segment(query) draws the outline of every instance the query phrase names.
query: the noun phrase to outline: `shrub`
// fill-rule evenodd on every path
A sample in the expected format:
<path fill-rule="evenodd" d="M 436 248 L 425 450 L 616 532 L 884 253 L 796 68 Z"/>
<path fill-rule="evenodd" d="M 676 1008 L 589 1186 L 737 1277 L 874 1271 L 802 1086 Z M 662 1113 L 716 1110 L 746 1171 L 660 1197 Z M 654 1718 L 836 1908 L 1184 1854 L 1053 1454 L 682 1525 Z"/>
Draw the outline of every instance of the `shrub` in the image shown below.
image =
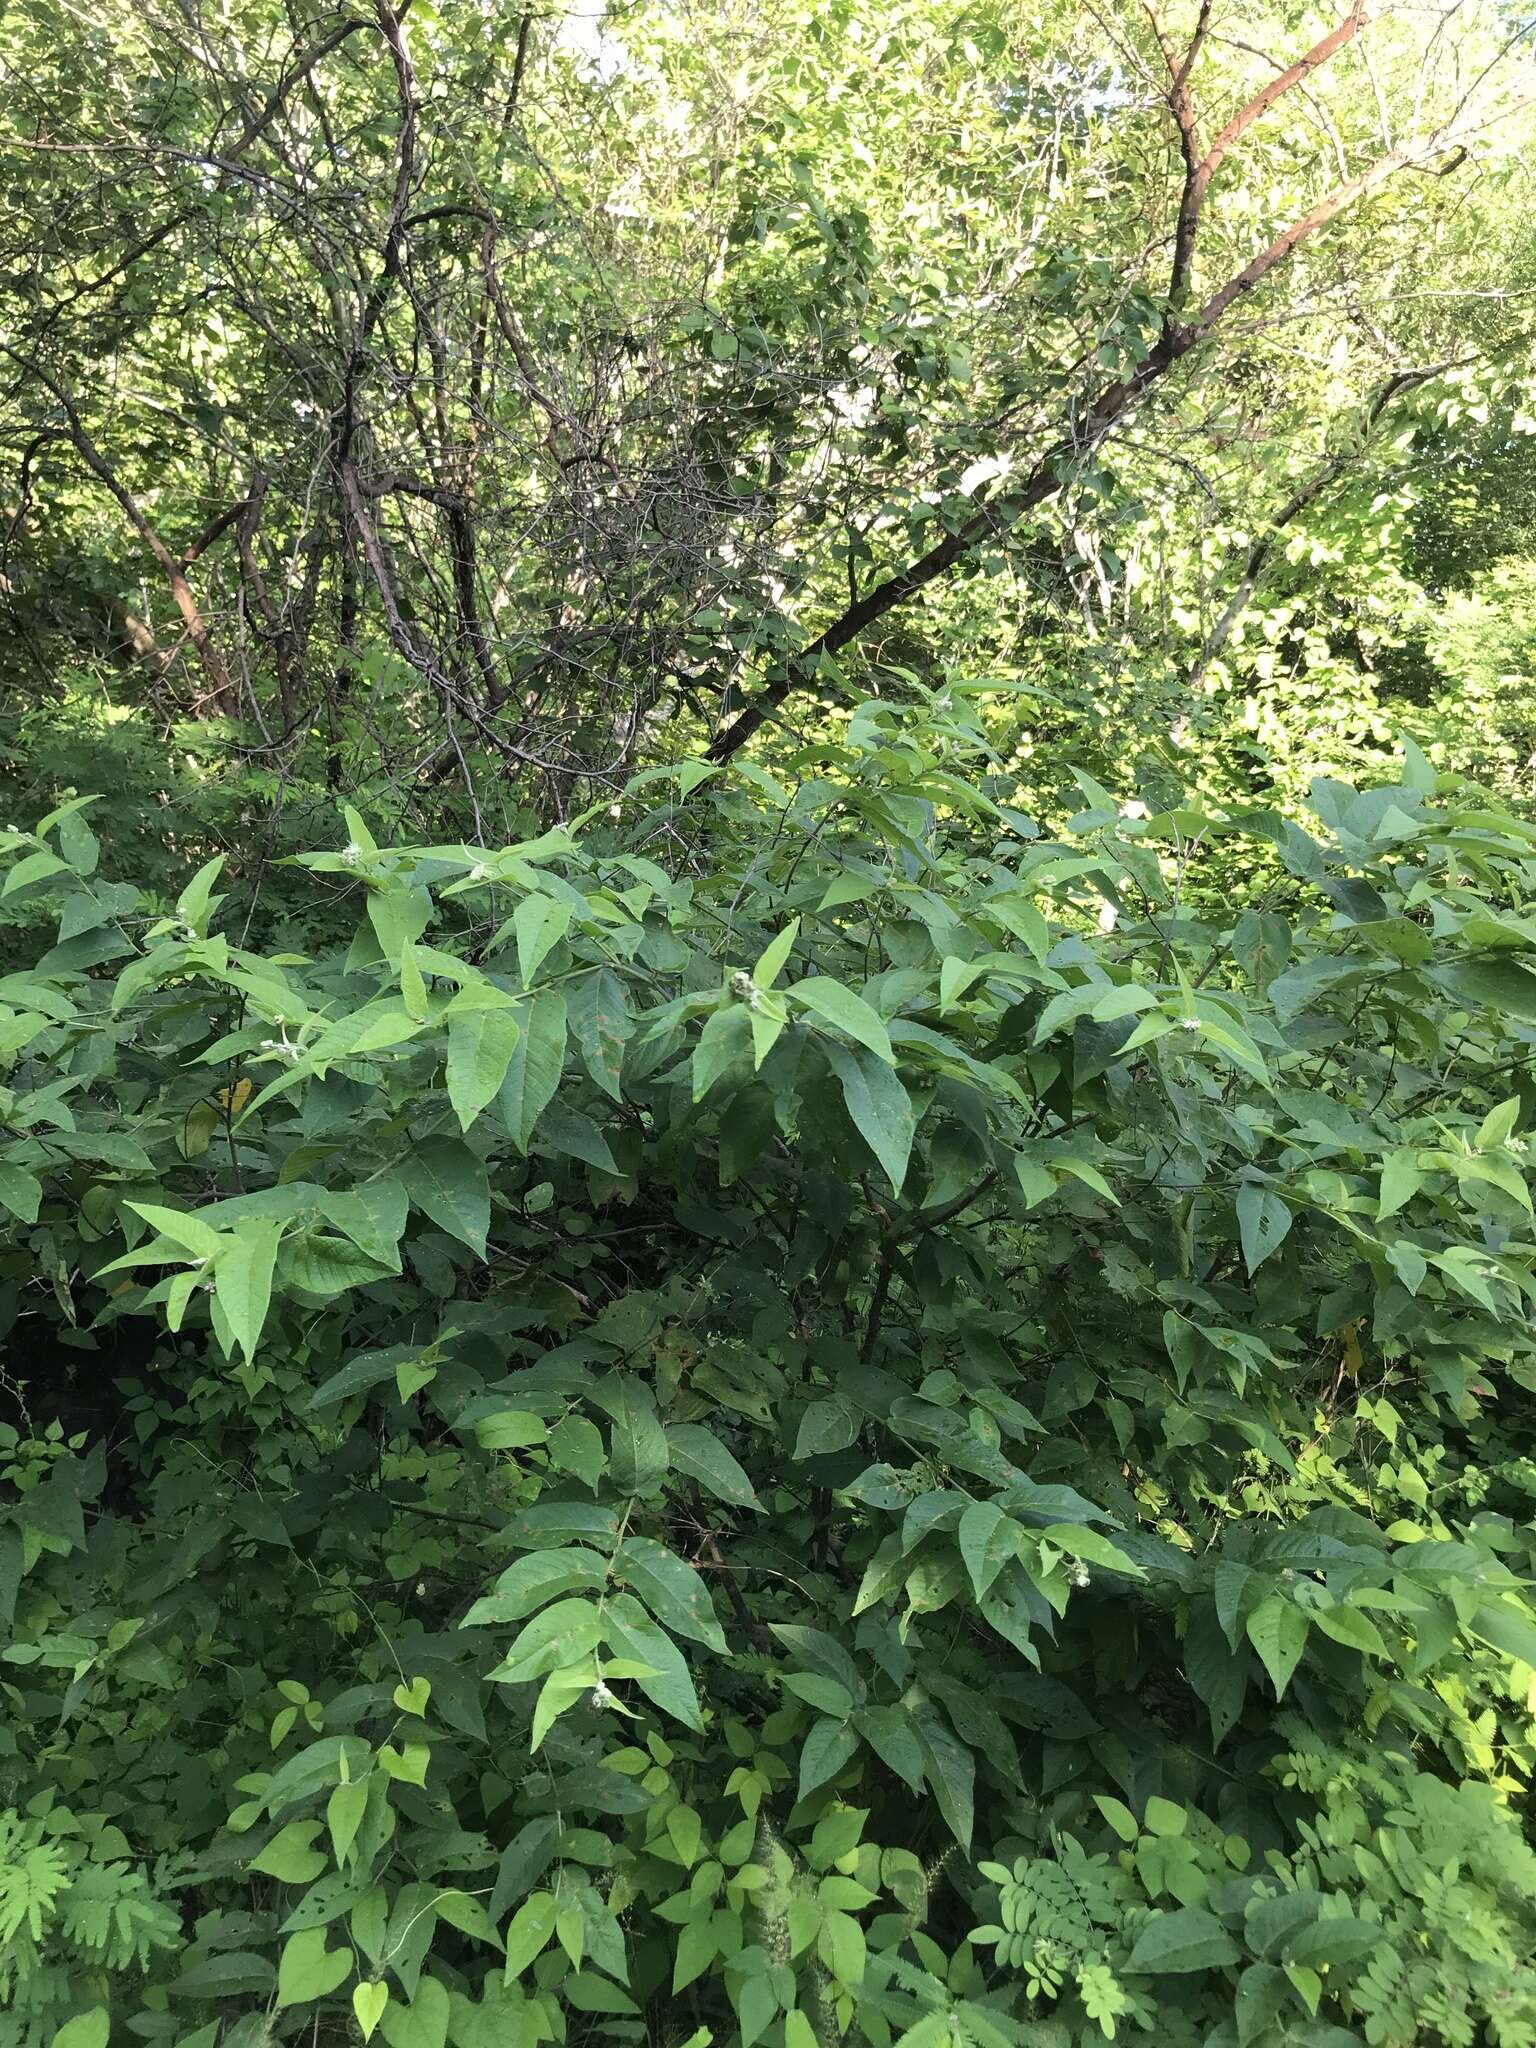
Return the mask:
<path fill-rule="evenodd" d="M 786 789 L 752 766 L 643 775 L 610 807 L 516 847 L 380 849 L 349 812 L 346 848 L 301 860 L 359 911 L 344 952 L 263 952 L 221 926 L 216 861 L 159 917 L 97 887 L 86 804 L 3 842 L 8 892 L 62 891 L 57 941 L 0 985 L 0 1186 L 11 1430 L 0 1537 L 7 1713 L 0 1751 L 0 1968 L 49 1967 L 10 2023 L 20 2039 L 197 2043 L 381 2033 L 389 2048 L 640 2041 L 776 2048 L 1138 2040 L 1257 2048 L 1531 2039 L 1533 1867 L 1515 1807 L 1533 1766 L 1531 1202 L 1523 1163 L 1536 1032 L 1536 832 L 1408 754 L 1396 787 L 1317 786 L 1312 831 L 1274 815 L 1125 817 L 1095 784 L 1063 836 L 1047 839 L 988 777 L 964 700 L 914 717 L 872 705 Z M 1186 911 L 1257 843 L 1283 879 L 1233 922 Z M 51 1875 L 120 1916 L 107 1943 L 52 1920 Z"/>

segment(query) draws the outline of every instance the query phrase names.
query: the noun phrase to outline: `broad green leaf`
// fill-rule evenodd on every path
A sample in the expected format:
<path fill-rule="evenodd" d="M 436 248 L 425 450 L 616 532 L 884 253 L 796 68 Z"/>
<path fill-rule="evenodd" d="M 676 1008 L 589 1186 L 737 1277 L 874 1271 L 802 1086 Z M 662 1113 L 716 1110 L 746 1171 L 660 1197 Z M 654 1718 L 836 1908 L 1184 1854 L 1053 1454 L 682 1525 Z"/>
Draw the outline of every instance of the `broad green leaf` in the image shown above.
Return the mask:
<path fill-rule="evenodd" d="M 1109 1795 L 1094 1795 L 1094 1802 L 1105 1819 L 1124 1843 L 1135 1843 L 1140 1831 L 1136 1817 L 1124 1803 Z"/>
<path fill-rule="evenodd" d="M 1473 1010 L 1486 1009 L 1524 1024 L 1536 1024 L 1536 977 L 1507 957 L 1491 955 L 1449 964 L 1434 970 L 1435 978 L 1458 1000 Z"/>
<path fill-rule="evenodd" d="M 526 1154 L 537 1122 L 559 1087 L 565 1061 L 567 1038 L 567 1000 L 559 988 L 544 989 L 520 1005 L 516 1013 L 522 1032 L 509 1060 L 499 1092 L 498 1109 L 517 1150 Z"/>
<path fill-rule="evenodd" d="M 752 978 L 759 989 L 770 990 L 787 961 L 799 932 L 800 919 L 794 916 L 763 951 L 752 971 Z"/>
<path fill-rule="evenodd" d="M 727 1646 L 704 1580 L 695 1569 L 653 1539 L 633 1535 L 622 1545 L 615 1558 L 613 1568 L 616 1579 L 631 1590 L 659 1623 L 674 1633 L 689 1636 L 723 1653 Z"/>
<path fill-rule="evenodd" d="M 38 1217 L 42 1196 L 42 1185 L 35 1175 L 23 1168 L 0 1160 L 0 1205 L 25 1224 L 35 1223 Z"/>
<path fill-rule="evenodd" d="M 975 1762 L 972 1752 L 930 1712 L 917 1723 L 917 1733 L 925 1754 L 925 1776 L 948 1826 L 964 1850 L 969 1854 L 974 1822 L 974 1794 Z"/>
<path fill-rule="evenodd" d="M 53 2035 L 51 2048 L 106 2048 L 110 2031 L 110 2018 L 106 2007 L 97 2006 L 66 2021 Z"/>
<path fill-rule="evenodd" d="M 315 1838 L 323 1831 L 319 1821 L 293 1821 L 283 1828 L 249 1864 L 249 1868 L 287 1884 L 306 1884 L 319 1875 L 326 1865 L 326 1856 L 313 1846 Z"/>
<path fill-rule="evenodd" d="M 595 1493 L 608 1463 L 601 1434 L 595 1424 L 583 1416 L 573 1414 L 565 1417 L 548 1433 L 547 1448 L 551 1462 L 559 1470 L 571 1472 Z"/>
<path fill-rule="evenodd" d="M 915 1131 L 915 1117 L 911 1099 L 897 1071 L 863 1049 L 851 1050 L 829 1039 L 823 1049 L 840 1082 L 850 1118 L 887 1175 L 895 1191 L 899 1193 L 905 1179 Z"/>
<path fill-rule="evenodd" d="M 1283 1695 L 1304 1649 L 1308 1632 L 1308 1616 L 1291 1602 L 1278 1595 L 1271 1595 L 1247 1616 L 1245 1627 L 1248 1638 L 1261 1659 L 1279 1697 Z"/>
<path fill-rule="evenodd" d="M 672 1465 L 695 1480 L 709 1492 L 731 1506 L 761 1511 L 762 1505 L 740 1463 L 712 1431 L 700 1425 L 672 1423 L 667 1426 L 666 1435 Z"/>
<path fill-rule="evenodd" d="M 632 1374 L 614 1375 L 593 1390 L 592 1398 L 611 1418 L 609 1465 L 611 1480 L 622 1494 L 637 1495 L 652 1492 L 668 1469 L 670 1457 L 667 1435 L 657 1415 L 651 1389 Z"/>
<path fill-rule="evenodd" d="M 1161 1838 L 1175 1838 L 1184 1836 L 1188 1826 L 1188 1814 L 1186 1808 L 1157 1794 L 1147 1800 L 1144 1815 L 1145 1826 L 1151 1833 Z"/>
<path fill-rule="evenodd" d="M 787 992 L 791 998 L 833 1024 L 889 1066 L 894 1066 L 895 1059 L 886 1025 L 868 1002 L 829 977 L 813 976 L 790 985 Z"/>
<path fill-rule="evenodd" d="M 207 1224 L 195 1217 L 157 1205 L 132 1200 L 126 1205 L 163 1235 L 199 1258 L 209 1258 L 220 1250 L 220 1235 Z"/>
<path fill-rule="evenodd" d="M 498 1094 L 523 1034 L 516 1014 L 509 1008 L 476 1008 L 461 1012 L 450 1011 L 447 1022 L 446 1080 L 449 1099 L 463 1129 L 467 1131 L 480 1113 Z"/>
<path fill-rule="evenodd" d="M 744 1004 L 732 1003 L 709 1014 L 694 1048 L 691 1063 L 692 1091 L 694 1103 L 701 1102 L 719 1079 L 734 1072 L 744 1077 L 754 1069 L 751 1012 Z"/>
<path fill-rule="evenodd" d="M 873 1705 L 858 1708 L 853 1715 L 854 1726 L 883 1762 L 915 1792 L 921 1790 L 925 1762 L 923 1750 L 908 1715 L 897 1705 Z"/>
<path fill-rule="evenodd" d="M 1401 1147 L 1389 1155 L 1382 1165 L 1377 1215 L 1379 1220 L 1384 1220 L 1402 1209 L 1423 1185 L 1423 1176 L 1419 1166 L 1417 1151 Z"/>
<path fill-rule="evenodd" d="M 353 1972 L 354 1954 L 348 1949 L 328 1950 L 325 1928 L 316 1928 L 291 1935 L 284 1947 L 279 1963 L 275 2002 L 278 2009 L 321 2001 L 340 1987 Z"/>
<path fill-rule="evenodd" d="M 702 1732 L 703 1722 L 688 1665 L 670 1638 L 651 1618 L 632 1595 L 620 1593 L 609 1600 L 605 1610 L 606 1639 L 619 1654 L 649 1668 L 650 1676 L 637 1676 L 635 1683 L 656 1706 L 696 1732 Z"/>
<path fill-rule="evenodd" d="M 50 851 L 39 850 L 23 858 L 10 869 L 0 890 L 0 898 L 17 894 L 36 883 L 56 875 L 70 872 L 68 864 Z"/>
<path fill-rule="evenodd" d="M 531 988 L 539 967 L 553 948 L 565 935 L 571 923 L 572 909 L 570 903 L 539 894 L 530 894 L 519 903 L 513 917 L 513 927 L 516 938 L 520 978 L 525 989 Z"/>
<path fill-rule="evenodd" d="M 395 1170 L 412 1203 L 449 1235 L 464 1242 L 482 1256 L 486 1253 L 490 1213 L 488 1180 L 484 1163 L 459 1139 L 436 1135 L 420 1141 L 401 1160 Z"/>
<path fill-rule="evenodd" d="M 1536 1619 L 1529 1613 L 1523 1614 L 1505 1600 L 1486 1602 L 1477 1609 L 1470 1624 L 1471 1633 L 1509 1656 L 1516 1658 L 1536 1672 Z"/>
<path fill-rule="evenodd" d="M 1202 1908 L 1186 1907 L 1173 1911 L 1156 1912 L 1140 1931 L 1125 1968 L 1132 1973 L 1159 1974 L 1189 1974 L 1222 1968 L 1239 1960 L 1240 1951 L 1229 1933 L 1215 1916 Z"/>
<path fill-rule="evenodd" d="M 542 1418 L 529 1411 L 510 1408 L 481 1416 L 475 1424 L 475 1438 L 483 1449 L 494 1450 L 522 1449 L 541 1444 L 547 1439 L 548 1429 Z"/>
<path fill-rule="evenodd" d="M 366 2045 L 370 2039 L 389 2002 L 391 1990 L 386 1982 L 359 1982 L 354 1988 L 352 1996 L 353 2009 Z"/>
<path fill-rule="evenodd" d="M 224 856 L 220 855 L 203 864 L 177 899 L 177 913 L 184 923 L 193 929 L 198 937 L 206 936 L 210 912 L 219 900 L 212 897 L 213 885 L 224 865 Z"/>
<path fill-rule="evenodd" d="M 553 1933 L 558 1910 L 554 1895 L 541 1890 L 533 1894 L 519 1907 L 505 1933 L 504 1982 L 512 1983 L 542 1954 Z"/>
<path fill-rule="evenodd" d="M 445 2048 L 450 2014 L 450 1998 L 445 1986 L 432 1977 L 423 1976 L 416 1987 L 414 1996 L 406 2006 L 393 1999 L 383 2007 L 381 2019 L 382 2032 L 390 2048 Z"/>
<path fill-rule="evenodd" d="M 798 1796 L 803 1800 L 820 1786 L 831 1781 L 858 1752 L 859 1736 L 852 1726 L 842 1719 L 820 1719 L 812 1726 L 802 1746 L 799 1769 Z"/>
<path fill-rule="evenodd" d="M 1235 1203 L 1243 1255 L 1248 1272 L 1252 1274 L 1278 1249 L 1292 1227 L 1293 1217 L 1289 1205 L 1275 1192 L 1254 1182 L 1246 1182 L 1238 1189 Z"/>
<path fill-rule="evenodd" d="M 591 1079 L 615 1101 L 622 1100 L 621 1075 L 625 1046 L 635 1027 L 622 984 L 613 970 L 605 967 L 572 982 L 567 998 L 570 1029 Z"/>
<path fill-rule="evenodd" d="M 1387 1646 L 1374 1622 L 1361 1610 L 1342 1602 L 1326 1607 L 1309 1607 L 1307 1612 L 1310 1625 L 1332 1640 L 1370 1655 L 1384 1657 L 1388 1655 Z"/>
<path fill-rule="evenodd" d="M 786 1690 L 841 1724 L 848 1719 L 854 1703 L 852 1694 L 836 1680 L 814 1673 L 787 1673 L 782 1681 Z"/>
<path fill-rule="evenodd" d="M 224 1239 L 211 1268 L 218 1302 L 248 1363 L 252 1362 L 269 1311 L 277 1252 L 285 1228 L 282 1222 L 256 1219 L 238 1224 L 232 1236 Z"/>
<path fill-rule="evenodd" d="M 983 1597 L 1006 1564 L 1019 1553 L 1020 1528 L 993 1502 L 975 1502 L 964 1510 L 958 1526 L 957 1541 L 977 1598 Z"/>
<path fill-rule="evenodd" d="M 338 1866 L 343 1866 L 347 1860 L 363 1819 L 369 1795 L 367 1778 L 346 1781 L 335 1788 L 327 1802 L 326 1817 L 334 1858 Z"/>

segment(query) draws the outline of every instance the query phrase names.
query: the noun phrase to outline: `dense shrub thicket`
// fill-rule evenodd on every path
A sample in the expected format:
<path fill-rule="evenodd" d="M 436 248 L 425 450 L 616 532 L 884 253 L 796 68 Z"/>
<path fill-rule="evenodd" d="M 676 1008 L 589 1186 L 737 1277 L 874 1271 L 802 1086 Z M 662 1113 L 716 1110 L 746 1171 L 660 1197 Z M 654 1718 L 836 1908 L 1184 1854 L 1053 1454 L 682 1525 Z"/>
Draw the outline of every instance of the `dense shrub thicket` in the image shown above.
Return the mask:
<path fill-rule="evenodd" d="M 589 816 L 515 847 L 378 847 L 353 812 L 341 850 L 303 855 L 335 947 L 267 947 L 259 913 L 225 918 L 215 861 L 168 905 L 99 873 L 89 798 L 0 839 L 4 905 L 36 956 L 0 980 L 0 1398 L 0 2038 L 67 2048 L 381 2038 L 391 2048 L 640 2042 L 728 2048 L 1153 2043 L 1159 2048 L 1522 2048 L 1536 2038 L 1536 1863 L 1517 1815 L 1536 1757 L 1529 1132 L 1536 1107 L 1536 832 L 1408 750 L 1393 787 L 1315 786 L 1308 829 L 1272 813 L 1130 815 L 1084 778 L 1081 814 L 1049 838 L 990 776 L 964 696 L 909 713 L 869 704 L 785 786 L 755 765 L 648 772 Z M 1272 880 L 1239 916 L 1225 902 L 1238 868 Z"/>

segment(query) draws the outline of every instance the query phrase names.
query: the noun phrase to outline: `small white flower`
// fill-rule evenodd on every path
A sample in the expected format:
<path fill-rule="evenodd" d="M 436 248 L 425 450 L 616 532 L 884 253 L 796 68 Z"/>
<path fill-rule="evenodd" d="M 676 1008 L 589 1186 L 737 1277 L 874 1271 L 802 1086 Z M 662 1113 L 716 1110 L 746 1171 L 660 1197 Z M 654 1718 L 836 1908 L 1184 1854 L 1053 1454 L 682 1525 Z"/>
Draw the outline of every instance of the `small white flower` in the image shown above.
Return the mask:
<path fill-rule="evenodd" d="M 1087 1589 L 1091 1577 L 1088 1567 L 1080 1560 L 1074 1562 L 1068 1569 L 1069 1583 L 1077 1590 Z"/>
<path fill-rule="evenodd" d="M 1200 1020 L 1192 1015 L 1181 1019 L 1181 1026 L 1185 1031 L 1194 1032 L 1200 1030 Z"/>
<path fill-rule="evenodd" d="M 340 858 L 344 861 L 355 864 L 361 857 L 362 850 L 358 844 L 350 841 L 342 851 Z"/>
<path fill-rule="evenodd" d="M 606 1709 L 613 1704 L 615 1696 L 604 1680 L 599 1678 L 591 1694 L 591 1703 L 595 1708 Z"/>

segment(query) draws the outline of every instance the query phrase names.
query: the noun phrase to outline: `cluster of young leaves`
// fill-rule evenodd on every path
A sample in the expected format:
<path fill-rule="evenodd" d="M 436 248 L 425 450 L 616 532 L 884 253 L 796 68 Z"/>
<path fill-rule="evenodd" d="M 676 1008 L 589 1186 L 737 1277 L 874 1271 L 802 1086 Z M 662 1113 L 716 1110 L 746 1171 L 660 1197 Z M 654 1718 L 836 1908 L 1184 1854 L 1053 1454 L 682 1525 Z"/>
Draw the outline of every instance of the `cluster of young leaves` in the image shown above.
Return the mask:
<path fill-rule="evenodd" d="M 34 1832 L 64 1809 L 166 1916 L 88 1982 L 63 1970 L 21 2029 L 28 2043 L 64 2024 L 196 2048 L 350 2030 L 398 2048 L 641 2040 L 774 2048 L 1149 2039 L 1264 2048 L 1406 2041 L 1428 1951 L 1441 1957 L 1445 2041 L 1516 2026 L 1535 1919 L 1510 1807 L 1536 1765 L 1532 1608 L 1530 1049 L 1536 1042 L 1536 831 L 1406 752 L 1392 787 L 1316 786 L 1310 831 L 1278 814 L 1136 813 L 1084 777 L 1082 810 L 1055 839 L 1018 807 L 962 694 L 912 714 L 871 702 L 785 786 L 755 765 L 650 771 L 592 814 L 512 847 L 381 847 L 350 811 L 344 847 L 300 862 L 357 912 L 344 950 L 261 949 L 203 867 L 166 915 L 100 887 L 87 799 L 0 844 L 10 898 L 58 894 L 57 937 L 0 985 L 0 1265 L 13 1428 L 0 1512 L 1 1800 Z M 1262 845 L 1277 878 L 1270 900 L 1229 920 L 1185 907 L 1191 849 L 1240 869 Z M 1361 1776 L 1364 1738 L 1409 1757 L 1401 1782 Z M 1285 1938 L 1250 1925 L 1284 1894 Z"/>

